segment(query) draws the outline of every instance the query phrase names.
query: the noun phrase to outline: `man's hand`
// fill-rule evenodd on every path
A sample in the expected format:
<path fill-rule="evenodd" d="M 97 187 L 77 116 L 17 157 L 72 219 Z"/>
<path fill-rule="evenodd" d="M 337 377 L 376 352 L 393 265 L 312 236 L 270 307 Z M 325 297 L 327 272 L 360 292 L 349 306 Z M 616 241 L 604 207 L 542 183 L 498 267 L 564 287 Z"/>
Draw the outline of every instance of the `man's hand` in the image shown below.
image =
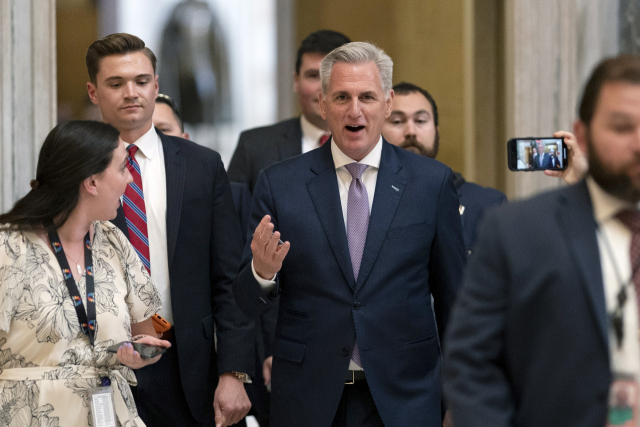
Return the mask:
<path fill-rule="evenodd" d="M 244 418 L 251 408 L 251 404 L 244 388 L 244 384 L 231 373 L 225 373 L 220 376 L 218 385 L 215 391 L 214 402 L 215 419 L 216 427 L 226 427 L 237 423 Z"/>
<path fill-rule="evenodd" d="M 269 385 L 271 381 L 271 374 L 272 368 L 273 356 L 269 356 L 271 357 L 266 358 L 263 364 L 263 375 L 265 387 Z"/>
<path fill-rule="evenodd" d="M 453 424 L 453 423 L 450 410 L 447 410 L 444 417 L 442 426 L 445 427 L 454 427 Z"/>
<path fill-rule="evenodd" d="M 253 256 L 253 266 L 257 275 L 266 280 L 271 280 L 282 267 L 282 263 L 290 248 L 290 243 L 286 242 L 279 245 L 280 232 L 274 231 L 274 226 L 270 221 L 270 216 L 266 214 L 255 230 L 251 244 L 251 248 Z"/>
<path fill-rule="evenodd" d="M 545 170 L 544 173 L 548 176 L 563 178 L 567 184 L 573 184 L 581 180 L 588 173 L 588 161 L 585 153 L 579 148 L 576 137 L 572 133 L 565 131 L 558 131 L 552 135 L 557 138 L 565 137 L 564 141 L 568 148 L 568 164 L 566 169 L 562 171 Z"/>

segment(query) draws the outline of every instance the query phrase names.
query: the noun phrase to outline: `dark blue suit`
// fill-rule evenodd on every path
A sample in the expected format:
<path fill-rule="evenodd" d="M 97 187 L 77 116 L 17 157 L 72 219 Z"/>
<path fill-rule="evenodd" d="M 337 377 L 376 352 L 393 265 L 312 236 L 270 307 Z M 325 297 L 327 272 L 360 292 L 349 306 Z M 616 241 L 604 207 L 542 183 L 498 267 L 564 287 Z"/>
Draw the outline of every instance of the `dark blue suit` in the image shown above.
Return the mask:
<path fill-rule="evenodd" d="M 545 152 L 542 156 L 542 164 L 541 166 L 540 160 L 540 156 L 539 154 L 533 157 L 533 169 L 540 170 L 548 169 L 551 168 L 551 158 L 549 154 Z"/>
<path fill-rule="evenodd" d="M 327 427 L 331 424 L 343 391 L 356 331 L 362 360 L 370 390 L 382 420 L 387 427 L 414 425 L 441 426 L 441 360 L 437 332 L 443 333 L 466 260 L 458 211 L 459 203 L 450 168 L 434 160 L 408 152 L 383 141 L 382 154 L 365 247 L 357 283 L 353 275 L 331 144 L 274 165 L 262 172 L 255 188 L 249 230 L 254 229 L 265 214 L 271 215 L 275 227 L 292 246 L 278 275 L 277 287 L 271 295 L 264 294 L 251 272 L 251 247 L 246 245 L 240 272 L 235 283 L 236 299 L 247 314 L 257 316 L 271 306 L 274 294 L 281 296 L 274 346 L 271 417 L 272 425 L 280 427 Z M 435 301 L 435 318 L 431 306 L 431 293 Z"/>
<path fill-rule="evenodd" d="M 465 246 L 469 255 L 472 251 L 475 244 L 478 226 L 486 210 L 490 208 L 507 202 L 506 196 L 501 192 L 495 189 L 487 187 L 483 187 L 477 184 L 465 181 L 461 174 L 454 172 L 454 180 L 458 193 L 460 204 L 464 209 L 460 215 Z"/>
<path fill-rule="evenodd" d="M 582 183 L 544 194 L 525 201 L 509 204 L 487 215 L 480 232 L 475 254 L 470 260 L 464 283 L 457 301 L 445 341 L 445 390 L 455 427 L 481 426 L 494 427 L 520 426 L 527 427 L 604 426 L 606 421 L 608 393 L 610 383 L 608 323 L 594 216 L 586 184 Z M 538 226 L 543 218 L 545 226 L 543 233 Z"/>

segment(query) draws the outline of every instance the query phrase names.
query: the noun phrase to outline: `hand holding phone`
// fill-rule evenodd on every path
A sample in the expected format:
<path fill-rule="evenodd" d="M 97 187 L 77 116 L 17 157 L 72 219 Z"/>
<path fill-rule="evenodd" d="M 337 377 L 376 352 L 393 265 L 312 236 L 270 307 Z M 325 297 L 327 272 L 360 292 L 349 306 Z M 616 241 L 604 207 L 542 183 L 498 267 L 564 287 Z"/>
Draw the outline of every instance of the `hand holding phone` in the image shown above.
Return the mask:
<path fill-rule="evenodd" d="M 526 137 L 524 138 L 513 138 L 509 140 L 507 144 L 508 164 L 510 170 L 515 171 L 535 171 L 552 170 L 561 171 L 566 169 L 568 165 L 568 159 L 567 148 L 563 137 L 556 138 L 552 137 Z"/>
<path fill-rule="evenodd" d="M 150 345 L 138 342 L 123 341 L 117 344 L 111 346 L 107 348 L 107 351 L 111 353 L 117 353 L 121 347 L 129 347 L 139 354 L 140 358 L 145 359 L 151 359 L 165 353 L 168 349 L 160 346 Z"/>

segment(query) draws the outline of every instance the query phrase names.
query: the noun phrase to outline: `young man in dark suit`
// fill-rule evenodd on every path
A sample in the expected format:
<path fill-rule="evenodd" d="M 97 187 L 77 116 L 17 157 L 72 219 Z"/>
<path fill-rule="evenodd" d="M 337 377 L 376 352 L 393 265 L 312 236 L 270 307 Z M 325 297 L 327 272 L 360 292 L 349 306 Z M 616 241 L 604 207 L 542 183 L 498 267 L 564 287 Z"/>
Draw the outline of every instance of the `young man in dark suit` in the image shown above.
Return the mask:
<path fill-rule="evenodd" d="M 127 34 L 113 34 L 93 43 L 88 49 L 86 59 L 89 76 L 88 92 L 92 102 L 100 107 L 103 120 L 117 128 L 129 152 L 129 167 L 134 179 L 123 198 L 123 206 L 116 221 L 134 245 L 160 292 L 163 305 L 161 316 L 173 325 L 170 331 L 171 350 L 156 365 L 136 372 L 138 383 L 136 404 L 141 417 L 148 425 L 159 426 L 188 425 L 228 426 L 242 419 L 250 407 L 243 383 L 247 373 L 253 374 L 253 323 L 240 312 L 234 300 L 231 285 L 237 270 L 241 249 L 240 227 L 233 205 L 229 183 L 218 153 L 184 139 L 165 135 L 153 126 L 152 117 L 158 90 L 158 77 L 155 73 L 155 56 L 138 37 Z M 214 334 L 217 338 L 217 352 L 214 344 Z"/>
<path fill-rule="evenodd" d="M 327 122 L 322 118 L 318 101 L 318 96 L 321 90 L 319 72 L 320 61 L 332 50 L 351 41 L 343 34 L 329 30 L 322 30 L 312 33 L 303 40 L 298 50 L 294 78 L 294 90 L 297 94 L 302 113 L 299 117 L 295 117 L 269 126 L 252 129 L 242 132 L 228 169 L 229 180 L 247 184 L 252 193 L 260 171 L 273 164 L 319 147 L 329 134 L 329 128 Z"/>
<path fill-rule="evenodd" d="M 470 260 L 464 283 L 456 303 L 445 342 L 445 389 L 456 427 L 483 426 L 500 427 L 637 425 L 638 418 L 627 421 L 617 405 L 618 392 L 634 390 L 633 398 L 626 403 L 636 415 L 640 407 L 637 390 L 640 376 L 640 343 L 638 319 L 638 293 L 640 289 L 640 95 L 640 56 L 622 56 L 605 60 L 596 67 L 584 90 L 574 131 L 580 150 L 588 154 L 589 174 L 577 184 L 508 205 L 487 215 L 479 235 L 476 255 Z M 543 223 L 544 227 L 531 226 Z"/>
<path fill-rule="evenodd" d="M 438 128 L 439 124 L 438 110 L 435 102 L 430 93 L 414 84 L 402 82 L 393 87 L 395 93 L 392 112 L 383 128 L 383 135 L 387 141 L 417 154 L 426 156 L 435 159 L 438 153 L 440 137 Z M 501 192 L 492 188 L 485 187 L 466 181 L 460 173 L 454 172 L 454 180 L 460 200 L 459 212 L 462 223 L 465 245 L 468 254 L 472 253 L 476 237 L 477 227 L 486 209 L 507 202 L 506 196 Z"/>
<path fill-rule="evenodd" d="M 332 51 L 321 63 L 322 92 L 319 105 L 332 133 L 331 141 L 318 149 L 266 168 L 260 175 L 255 188 L 250 225 L 254 238 L 245 248 L 241 269 L 234 286 L 237 300 L 245 313 L 255 316 L 267 310 L 279 294 L 280 304 L 273 355 L 271 422 L 278 427 L 426 426 L 438 427 L 442 424 L 439 332 L 443 334 L 466 260 L 458 210 L 459 204 L 450 169 L 435 160 L 411 154 L 384 141 L 380 133 L 385 119 L 392 112 L 392 60 L 381 50 L 368 43 L 350 43 Z M 433 294 L 435 315 L 430 302 Z"/>

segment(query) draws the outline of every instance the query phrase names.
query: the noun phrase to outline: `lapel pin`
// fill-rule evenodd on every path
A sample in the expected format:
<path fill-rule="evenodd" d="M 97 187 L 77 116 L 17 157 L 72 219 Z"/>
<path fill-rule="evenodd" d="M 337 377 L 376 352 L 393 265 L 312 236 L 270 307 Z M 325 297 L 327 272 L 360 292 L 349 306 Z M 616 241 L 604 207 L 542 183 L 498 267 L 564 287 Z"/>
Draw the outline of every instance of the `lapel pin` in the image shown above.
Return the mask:
<path fill-rule="evenodd" d="M 463 215 L 463 214 L 465 210 L 465 206 L 461 205 L 459 205 L 459 214 L 462 215 Z"/>
<path fill-rule="evenodd" d="M 395 191 L 399 191 L 399 189 L 393 185 L 391 186 Z"/>

